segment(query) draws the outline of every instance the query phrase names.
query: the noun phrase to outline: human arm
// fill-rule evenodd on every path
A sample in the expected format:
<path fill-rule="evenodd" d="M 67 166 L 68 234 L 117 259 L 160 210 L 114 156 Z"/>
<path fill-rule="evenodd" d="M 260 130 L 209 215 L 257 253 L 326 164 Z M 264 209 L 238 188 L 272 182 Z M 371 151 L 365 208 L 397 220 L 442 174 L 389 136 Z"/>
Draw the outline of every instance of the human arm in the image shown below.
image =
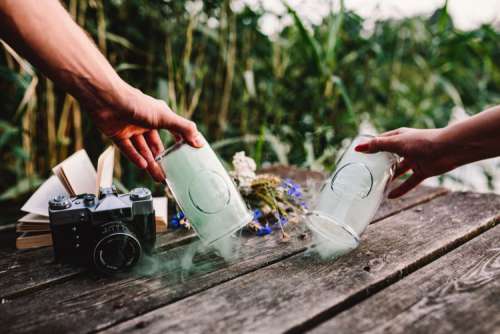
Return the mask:
<path fill-rule="evenodd" d="M 500 156 L 500 106 L 494 106 L 466 120 L 458 122 L 441 129 L 415 129 L 403 128 L 387 132 L 359 145 L 355 149 L 360 152 L 371 153 L 386 151 L 395 153 L 403 158 L 396 171 L 396 176 L 401 175 L 412 169 L 412 175 L 404 182 L 390 193 L 389 197 L 394 198 L 402 195 L 416 186 L 426 178 L 444 173 L 462 165 L 489 158 Z"/>
<path fill-rule="evenodd" d="M 84 31 L 75 23 L 67 12 L 57 0 L 0 0 L 0 37 L 8 43 L 57 84 L 77 98 L 101 132 L 113 140 L 123 153 L 140 168 L 145 168 L 158 181 L 162 181 L 164 176 L 154 157 L 162 151 L 163 147 L 157 129 L 165 128 L 171 131 L 176 137 L 181 138 L 193 146 L 200 146 L 197 130 L 195 124 L 177 115 L 162 101 L 153 98 L 132 87 L 122 80 Z"/>

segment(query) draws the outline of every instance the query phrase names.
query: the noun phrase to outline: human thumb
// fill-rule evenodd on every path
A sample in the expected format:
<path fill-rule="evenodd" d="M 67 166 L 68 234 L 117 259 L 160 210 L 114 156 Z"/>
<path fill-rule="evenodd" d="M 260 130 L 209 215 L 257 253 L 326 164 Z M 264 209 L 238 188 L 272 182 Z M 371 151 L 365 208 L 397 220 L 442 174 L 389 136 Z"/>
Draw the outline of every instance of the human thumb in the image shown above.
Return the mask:
<path fill-rule="evenodd" d="M 356 146 L 355 149 L 356 151 L 366 153 L 376 153 L 381 151 L 385 151 L 394 153 L 401 154 L 402 149 L 400 141 L 399 136 L 395 136 L 385 137 L 375 137 L 371 139 Z"/>

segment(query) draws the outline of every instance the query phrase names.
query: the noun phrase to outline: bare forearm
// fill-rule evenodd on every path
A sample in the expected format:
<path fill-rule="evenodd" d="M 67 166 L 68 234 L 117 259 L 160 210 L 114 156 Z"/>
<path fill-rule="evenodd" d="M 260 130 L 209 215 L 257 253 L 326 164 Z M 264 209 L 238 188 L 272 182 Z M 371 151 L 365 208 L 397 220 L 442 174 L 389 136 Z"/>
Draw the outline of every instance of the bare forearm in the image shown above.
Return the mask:
<path fill-rule="evenodd" d="M 118 75 L 82 29 L 72 20 L 70 16 L 57 0 L 0 0 L 0 37 L 41 70 L 61 87 L 80 100 L 101 132 L 112 139 L 125 155 L 140 168 L 146 168 L 157 181 L 164 181 L 164 174 L 153 158 L 163 150 L 163 144 L 157 129 L 166 128 L 196 148 L 203 144 L 198 138 L 196 125 L 174 113 L 163 101 L 155 99 L 126 84 Z"/>
<path fill-rule="evenodd" d="M 457 166 L 484 159 L 500 156 L 500 106 L 495 106 L 480 113 L 466 120 L 453 124 L 442 130 L 440 141 L 444 143 L 448 143 L 448 153 L 455 157 L 455 163 Z"/>
<path fill-rule="evenodd" d="M 115 103 L 119 103 L 124 90 L 127 86 L 119 77 L 108 62 L 81 28 L 72 20 L 70 16 L 57 0 L 0 0 L 0 33 L 2 38 L 59 85 L 90 107 L 100 107 Z"/>
<path fill-rule="evenodd" d="M 398 165 L 395 175 L 401 175 L 411 170 L 411 176 L 389 194 L 392 198 L 400 196 L 416 186 L 426 178 L 445 173 L 457 167 L 468 163 L 493 157 L 500 156 L 500 106 L 496 106 L 468 119 L 441 129 L 421 129 L 401 128 L 387 132 L 377 137 L 360 144 L 356 148 L 357 152 L 374 153 L 385 151 L 395 153 L 403 158 Z"/>

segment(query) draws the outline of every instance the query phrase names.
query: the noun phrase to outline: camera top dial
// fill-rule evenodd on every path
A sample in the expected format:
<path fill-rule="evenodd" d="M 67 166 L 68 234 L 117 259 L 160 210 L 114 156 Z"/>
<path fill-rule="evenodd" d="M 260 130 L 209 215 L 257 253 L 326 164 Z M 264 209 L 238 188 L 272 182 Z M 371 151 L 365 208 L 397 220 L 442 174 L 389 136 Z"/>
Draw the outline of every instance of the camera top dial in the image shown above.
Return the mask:
<path fill-rule="evenodd" d="M 149 189 L 141 187 L 133 189 L 130 193 L 130 199 L 133 201 L 146 200 L 151 198 L 151 192 Z"/>
<path fill-rule="evenodd" d="M 65 195 L 61 194 L 54 197 L 49 201 L 49 208 L 52 210 L 62 210 L 71 207 L 71 202 L 69 198 Z"/>
<path fill-rule="evenodd" d="M 95 201 L 96 197 L 94 194 L 84 194 L 83 197 L 83 202 L 85 206 L 93 206 L 95 205 Z"/>

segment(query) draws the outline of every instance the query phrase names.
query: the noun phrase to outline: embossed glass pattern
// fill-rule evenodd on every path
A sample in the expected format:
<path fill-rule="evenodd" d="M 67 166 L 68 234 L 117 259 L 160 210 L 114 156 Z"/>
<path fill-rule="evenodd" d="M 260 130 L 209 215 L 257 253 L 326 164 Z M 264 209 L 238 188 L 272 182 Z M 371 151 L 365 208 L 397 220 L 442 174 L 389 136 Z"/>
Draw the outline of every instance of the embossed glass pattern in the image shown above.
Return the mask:
<path fill-rule="evenodd" d="M 333 173 L 325 182 L 318 198 L 306 220 L 309 228 L 325 242 L 335 244 L 339 250 L 347 251 L 358 246 L 360 237 L 375 214 L 384 196 L 388 183 L 392 178 L 397 160 L 396 156 L 387 152 L 381 152 L 374 154 L 366 154 L 354 151 L 354 147 L 360 143 L 370 138 L 370 136 L 360 135 L 354 139 L 350 146 L 337 164 L 337 167 Z"/>
<path fill-rule="evenodd" d="M 184 213 L 203 242 L 210 244 L 240 229 L 252 219 L 252 215 L 249 211 L 230 177 L 215 153 L 205 139 L 200 135 L 204 145 L 200 148 L 194 148 L 183 142 L 178 143 L 168 149 L 156 158 L 166 175 L 166 181 L 177 203 Z"/>

